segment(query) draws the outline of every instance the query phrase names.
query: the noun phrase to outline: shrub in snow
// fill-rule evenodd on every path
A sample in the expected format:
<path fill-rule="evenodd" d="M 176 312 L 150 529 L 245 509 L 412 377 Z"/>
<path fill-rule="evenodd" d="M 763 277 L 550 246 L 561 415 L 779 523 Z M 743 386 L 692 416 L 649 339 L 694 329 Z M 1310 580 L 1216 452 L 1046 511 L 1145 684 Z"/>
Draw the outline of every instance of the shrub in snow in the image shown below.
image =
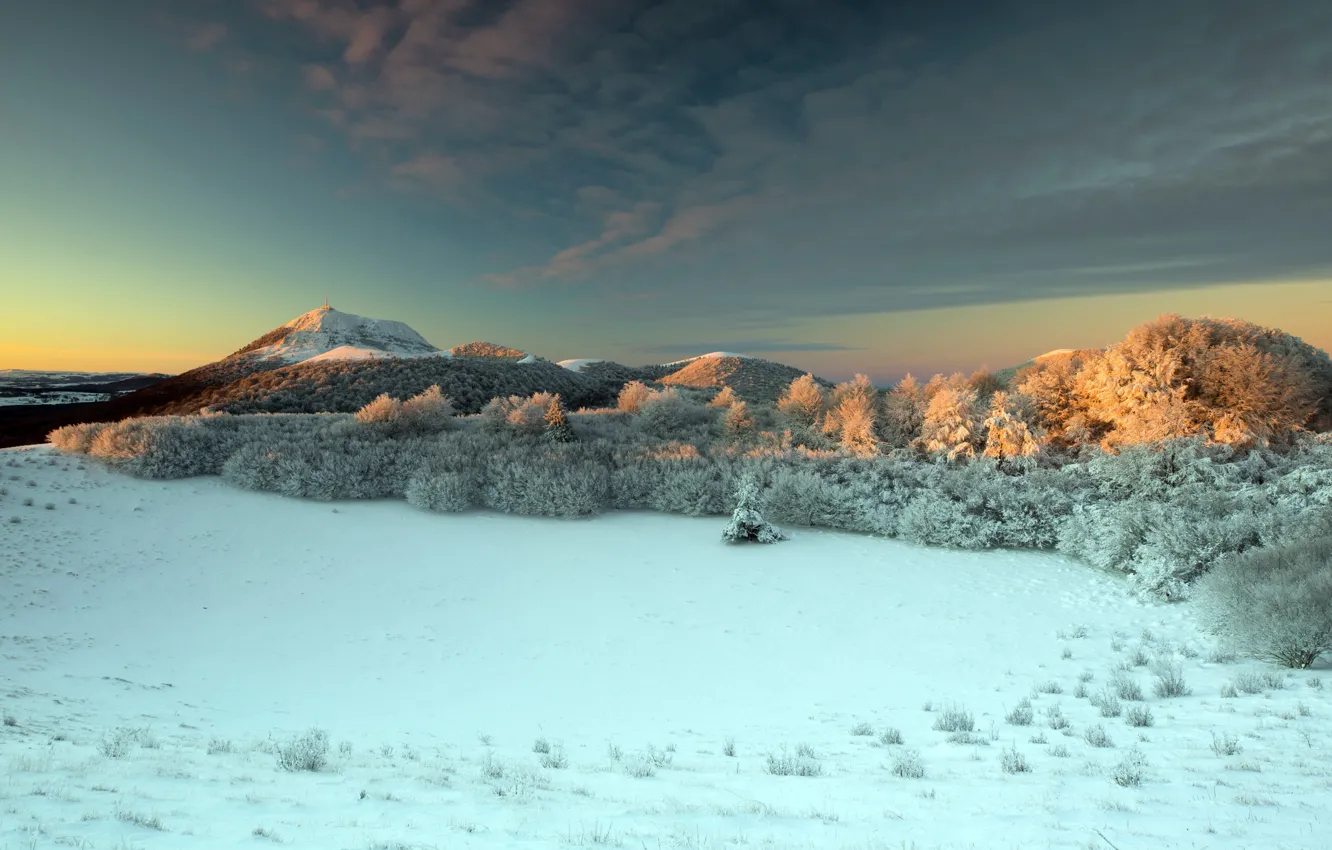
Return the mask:
<path fill-rule="evenodd" d="M 937 731 L 950 732 L 971 732 L 975 729 L 974 717 L 971 712 L 960 706 L 946 706 L 934 720 L 933 729 Z"/>
<path fill-rule="evenodd" d="M 1127 725 L 1133 727 L 1149 727 L 1153 725 L 1154 719 L 1149 707 L 1145 705 L 1129 707 L 1124 716 Z"/>
<path fill-rule="evenodd" d="M 302 771 L 317 772 L 326 768 L 329 749 L 329 736 L 325 730 L 313 728 L 302 735 L 287 742 L 275 744 L 277 764 L 280 769 L 287 771 Z"/>
<path fill-rule="evenodd" d="M 622 760 L 622 764 L 627 774 L 634 778 L 649 778 L 655 775 L 657 767 L 653 760 L 647 755 L 642 752 Z"/>
<path fill-rule="evenodd" d="M 895 753 L 891 765 L 891 771 L 894 775 L 902 778 L 919 779 L 924 778 L 925 770 L 920 753 L 913 749 L 904 749 Z"/>
<path fill-rule="evenodd" d="M 1031 725 L 1034 719 L 1034 711 L 1032 705 L 1031 700 L 1027 698 L 1022 698 L 1013 709 L 1006 714 L 1005 718 L 1008 723 L 1012 725 L 1023 726 Z"/>
<path fill-rule="evenodd" d="M 786 535 L 779 529 L 764 520 L 760 511 L 759 483 L 756 475 L 750 473 L 743 476 L 740 480 L 736 495 L 736 505 L 730 521 L 723 530 L 722 537 L 723 541 L 732 543 L 745 542 L 771 543 L 786 539 Z"/>
<path fill-rule="evenodd" d="M 1122 787 L 1139 787 L 1144 780 L 1147 763 L 1145 755 L 1135 747 L 1127 751 L 1121 760 L 1111 771 L 1110 777 L 1113 782 Z"/>
<path fill-rule="evenodd" d="M 1102 725 L 1097 724 L 1087 728 L 1084 733 L 1084 739 L 1090 746 L 1098 748 L 1106 748 L 1113 747 L 1113 742 Z"/>
<path fill-rule="evenodd" d="M 1196 587 L 1200 623 L 1242 654 L 1294 668 L 1309 668 L 1322 654 L 1332 651 L 1332 537 L 1324 537 L 1284 546 L 1266 547 L 1226 558 Z"/>
<path fill-rule="evenodd" d="M 1135 678 L 1122 671 L 1117 671 L 1111 676 L 1110 685 L 1118 699 L 1133 701 L 1142 701 L 1144 697 L 1141 687 Z"/>
<path fill-rule="evenodd" d="M 766 759 L 764 769 L 766 773 L 776 776 L 789 776 L 814 777 L 822 775 L 823 771 L 821 763 L 812 750 L 806 746 L 799 747 L 795 753 L 789 753 L 783 745 L 779 754 L 769 754 Z"/>
<path fill-rule="evenodd" d="M 879 743 L 884 746 L 897 745 L 903 744 L 903 737 L 900 730 L 893 727 L 888 727 L 881 732 L 878 739 Z"/>
<path fill-rule="evenodd" d="M 1154 665 L 1155 679 L 1153 690 L 1157 696 L 1163 698 L 1172 698 L 1186 696 L 1192 692 L 1185 682 L 1181 664 L 1176 663 L 1162 662 Z"/>
<path fill-rule="evenodd" d="M 543 768 L 550 769 L 566 769 L 570 763 L 562 745 L 556 744 L 547 751 L 541 754 L 540 761 Z"/>
<path fill-rule="evenodd" d="M 1057 704 L 1049 707 L 1046 711 L 1047 721 L 1050 728 L 1054 730 L 1061 730 L 1068 729 L 1070 725 L 1069 722 L 1063 714 L 1061 709 Z"/>
<path fill-rule="evenodd" d="M 141 730 L 130 728 L 119 728 L 101 737 L 97 745 L 97 750 L 104 757 L 115 759 L 122 758 L 130 752 L 134 745 L 140 741 Z"/>
<path fill-rule="evenodd" d="M 1237 737 L 1228 733 L 1224 733 L 1219 736 L 1215 733 L 1212 733 L 1212 739 L 1211 748 L 1214 753 L 1219 756 L 1231 756 L 1241 754 L 1243 749 Z"/>
<path fill-rule="evenodd" d="M 850 734 L 853 736 L 873 736 L 873 727 L 867 722 L 860 722 L 855 724 L 851 727 Z"/>
<path fill-rule="evenodd" d="M 1001 767 L 1004 773 L 1010 774 L 1025 773 L 1031 772 L 1031 767 L 1022 754 L 1013 746 L 1001 752 Z"/>

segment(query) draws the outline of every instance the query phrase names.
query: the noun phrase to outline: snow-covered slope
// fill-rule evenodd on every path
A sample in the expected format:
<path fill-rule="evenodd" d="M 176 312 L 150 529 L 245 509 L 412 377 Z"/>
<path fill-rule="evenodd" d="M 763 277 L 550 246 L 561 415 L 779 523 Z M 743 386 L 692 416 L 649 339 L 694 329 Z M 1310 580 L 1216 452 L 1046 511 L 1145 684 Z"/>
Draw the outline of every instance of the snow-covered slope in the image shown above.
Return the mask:
<path fill-rule="evenodd" d="M 404 322 L 367 318 L 322 307 L 299 316 L 236 353 L 258 361 L 279 361 L 290 364 L 315 359 L 357 359 L 432 356 L 442 353 Z"/>
<path fill-rule="evenodd" d="M 581 372 L 584 367 L 592 364 L 604 362 L 602 359 L 594 358 L 581 358 L 579 359 L 571 359 L 559 361 L 557 365 L 575 372 Z"/>
<path fill-rule="evenodd" d="M 483 513 L 432 514 L 389 500 L 330 503 L 236 490 L 216 478 L 140 481 L 43 448 L 0 453 L 10 492 L 0 496 L 0 623 L 0 771 L 0 848 L 450 848 L 526 850 L 581 848 L 865 850 L 1160 848 L 1326 850 L 1332 753 L 1332 694 L 1327 669 L 1288 672 L 1214 655 L 1192 626 L 1189 606 L 1135 602 L 1120 578 L 1052 554 L 939 550 L 855 534 L 798 529 L 780 546 L 727 547 L 717 539 L 723 519 L 620 512 L 581 523 Z M 329 733 L 328 763 L 318 772 L 280 770 L 276 750 L 314 725 Z M 1194 693 L 1169 699 L 1153 693 L 1151 659 L 1179 665 Z M 1121 680 L 1141 685 L 1145 697 L 1110 718 L 1092 700 Z M 1258 681 L 1260 693 L 1221 694 L 1239 676 Z M 958 734 L 939 730 L 947 711 L 977 728 Z M 1151 712 L 1151 726 L 1130 726 L 1128 711 Z M 1008 720 L 1029 699 L 1030 726 Z"/>

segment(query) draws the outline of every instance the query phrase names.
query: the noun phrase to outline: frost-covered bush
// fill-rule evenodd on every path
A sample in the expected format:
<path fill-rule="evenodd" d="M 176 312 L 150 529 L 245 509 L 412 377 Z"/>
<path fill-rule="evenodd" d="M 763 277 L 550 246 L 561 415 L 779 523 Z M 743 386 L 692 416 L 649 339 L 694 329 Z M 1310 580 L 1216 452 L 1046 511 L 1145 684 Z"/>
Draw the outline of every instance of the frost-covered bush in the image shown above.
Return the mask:
<path fill-rule="evenodd" d="M 360 409 L 355 415 L 355 421 L 360 425 L 378 430 L 394 436 L 404 437 L 436 434 L 454 427 L 454 408 L 450 399 L 443 395 L 438 385 L 433 385 L 402 402 L 384 393 Z"/>
<path fill-rule="evenodd" d="M 531 447 L 516 446 L 487 460 L 480 496 L 484 506 L 507 513 L 572 517 L 596 515 L 612 505 L 612 488 L 609 464 L 592 449 L 581 444 L 553 444 L 543 441 Z"/>
<path fill-rule="evenodd" d="M 615 404 L 619 410 L 629 413 L 638 413 L 643 402 L 654 394 L 653 390 L 640 381 L 632 381 L 625 384 L 620 391 Z"/>
<path fill-rule="evenodd" d="M 48 442 L 57 449 L 63 452 L 87 454 L 95 437 L 111 423 L 98 422 L 64 426 L 53 431 L 48 436 Z"/>
<path fill-rule="evenodd" d="M 786 539 L 786 535 L 778 528 L 770 524 L 763 518 L 760 508 L 761 504 L 758 479 L 752 472 L 740 478 L 736 496 L 737 503 L 730 520 L 723 530 L 722 535 L 723 541 L 733 543 L 742 542 L 773 543 Z"/>
<path fill-rule="evenodd" d="M 280 769 L 293 772 L 300 771 L 318 772 L 326 768 L 329 749 L 329 737 L 327 731 L 317 728 L 313 728 L 302 735 L 284 743 L 275 744 L 277 764 Z"/>
<path fill-rule="evenodd" d="M 1261 548 L 1226 558 L 1196 586 L 1198 616 L 1202 624 L 1241 654 L 1291 667 L 1307 668 L 1323 654 L 1332 651 L 1332 537 L 1322 537 L 1301 543 Z"/>
<path fill-rule="evenodd" d="M 490 400 L 482 409 L 480 417 L 484 427 L 497 432 L 512 432 L 522 435 L 538 435 L 544 431 L 546 424 L 546 413 L 555 396 L 547 393 L 538 393 L 529 397 L 511 396 L 504 398 L 497 397 Z"/>
<path fill-rule="evenodd" d="M 408 479 L 404 495 L 409 504 L 422 509 L 442 513 L 465 511 L 477 504 L 477 484 L 474 476 L 464 471 L 446 470 L 419 470 Z"/>

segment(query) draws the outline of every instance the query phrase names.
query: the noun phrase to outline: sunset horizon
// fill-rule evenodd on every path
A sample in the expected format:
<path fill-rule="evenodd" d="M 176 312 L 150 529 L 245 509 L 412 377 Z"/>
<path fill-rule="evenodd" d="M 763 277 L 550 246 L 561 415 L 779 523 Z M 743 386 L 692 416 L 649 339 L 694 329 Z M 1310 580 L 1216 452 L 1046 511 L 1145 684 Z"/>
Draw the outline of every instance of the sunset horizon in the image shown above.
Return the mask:
<path fill-rule="evenodd" d="M 1216 4 L 1118 4 L 1088 11 L 1045 2 L 974 2 L 950 14 L 921 3 L 838 4 L 510 2 L 461 3 L 288 0 L 195 4 L 62 2 L 10 4 L 0 26 L 25 37 L 0 60 L 9 71 L 0 99 L 10 132 L 0 137 L 0 286 L 0 369 L 181 372 L 218 359 L 328 298 L 347 313 L 406 322 L 438 347 L 488 339 L 550 358 L 603 358 L 638 366 L 720 349 L 755 354 L 838 380 L 863 372 L 885 385 L 912 374 L 1006 368 L 1052 348 L 1101 348 L 1162 313 L 1239 317 L 1332 349 L 1332 168 L 1328 168 L 1327 9 L 1290 3 L 1280 15 Z"/>

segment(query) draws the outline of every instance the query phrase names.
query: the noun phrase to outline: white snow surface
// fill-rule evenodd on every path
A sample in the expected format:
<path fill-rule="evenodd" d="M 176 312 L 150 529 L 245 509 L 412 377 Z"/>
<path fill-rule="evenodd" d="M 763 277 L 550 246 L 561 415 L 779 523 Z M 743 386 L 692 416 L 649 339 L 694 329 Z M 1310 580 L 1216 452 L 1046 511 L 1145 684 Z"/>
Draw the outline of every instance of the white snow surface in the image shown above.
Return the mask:
<path fill-rule="evenodd" d="M 578 359 L 569 359 L 558 362 L 557 365 L 569 370 L 577 372 L 581 372 L 585 366 L 605 361 L 603 359 L 595 358 L 580 358 Z"/>
<path fill-rule="evenodd" d="M 235 490 L 217 478 L 141 482 L 42 447 L 0 451 L 0 573 L 5 591 L 0 597 L 0 847 L 199 848 L 258 846 L 271 837 L 285 847 L 636 848 L 1325 848 L 1332 833 L 1332 686 L 1313 687 L 1324 669 L 1289 673 L 1255 664 L 1212 660 L 1185 607 L 1133 602 L 1120 578 L 1047 553 L 941 551 L 856 535 L 802 529 L 775 546 L 724 546 L 717 539 L 724 520 L 622 512 L 585 521 L 423 513 L 401 502 L 322 503 Z M 1098 692 L 1121 663 L 1144 688 L 1155 725 L 1134 729 L 1073 694 L 1084 669 Z M 330 733 L 329 765 L 319 773 L 280 771 L 273 748 L 314 726 Z M 1193 695 L 1158 699 L 1138 653 L 1181 663 Z M 822 776 L 771 776 L 767 756 L 793 755 L 801 743 L 813 747 Z M 1275 672 L 1278 689 L 1224 700 L 1220 685 L 1245 671 Z M 965 706 L 977 720 L 972 744 L 932 729 L 945 706 Z M 1134 748 L 1147 759 L 1141 787 L 1120 787 L 1110 775 Z M 906 749 L 920 753 L 924 778 L 900 778 L 891 769 Z M 1008 725 L 1004 713 L 1032 697 L 1035 725 Z M 1006 774 L 999 763 L 1009 747 L 1027 759 L 1032 772 Z M 562 749 L 568 765 L 541 764 L 536 738 Z M 1100 723 L 1115 746 L 1092 748 L 1082 733 Z M 1073 724 L 1067 736 L 1045 722 L 1053 705 Z M 1217 755 L 1213 739 L 1232 735 L 1241 751 Z M 878 733 L 899 728 L 906 744 L 879 744 Z M 654 776 L 633 775 L 655 759 Z"/>
<path fill-rule="evenodd" d="M 247 355 L 262 360 L 279 360 L 290 363 L 314 360 L 433 356 L 442 353 L 402 321 L 367 318 L 322 307 L 306 313 L 282 326 L 294 330 L 278 342 L 255 350 Z"/>

